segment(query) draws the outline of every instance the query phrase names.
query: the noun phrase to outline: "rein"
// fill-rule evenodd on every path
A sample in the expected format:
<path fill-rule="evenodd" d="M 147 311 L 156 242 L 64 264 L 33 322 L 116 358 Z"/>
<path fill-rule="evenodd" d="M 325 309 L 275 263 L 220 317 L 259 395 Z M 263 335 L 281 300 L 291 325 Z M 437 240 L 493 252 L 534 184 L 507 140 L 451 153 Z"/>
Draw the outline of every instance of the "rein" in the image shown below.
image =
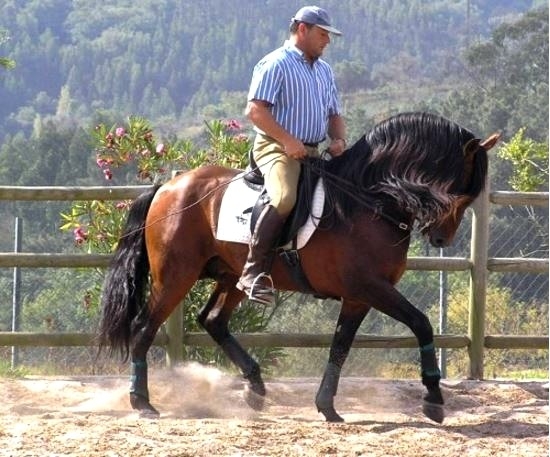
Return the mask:
<path fill-rule="evenodd" d="M 308 160 L 302 162 L 304 168 L 304 172 L 312 172 L 320 176 L 324 180 L 328 182 L 330 181 L 340 190 L 345 194 L 363 206 L 373 211 L 377 215 L 394 224 L 398 228 L 403 231 L 409 231 L 412 229 L 411 224 L 401 221 L 382 211 L 380 207 L 372 204 L 368 197 L 357 192 L 357 188 L 344 179 L 333 173 L 328 172 L 323 166 L 319 166 L 317 161 L 306 161 Z"/>
<path fill-rule="evenodd" d="M 316 165 L 316 161 L 302 161 L 304 173 L 313 172 L 328 182 L 332 180 L 335 186 L 348 196 L 367 208 L 371 210 L 377 215 L 392 223 L 403 231 L 410 231 L 412 228 L 410 224 L 400 221 L 386 213 L 382 212 L 380 208 L 372 204 L 367 198 L 357 193 L 357 189 L 353 187 L 350 183 L 338 176 L 327 171 L 324 167 Z M 126 237 L 135 232 L 144 230 L 148 227 L 160 222 L 163 220 L 184 212 L 197 205 L 214 193 L 227 186 L 232 182 L 244 178 L 238 175 L 233 178 L 221 183 L 213 189 L 193 203 L 185 207 L 168 213 L 164 216 L 157 219 L 152 222 L 126 234 L 120 237 Z M 258 170 L 260 167 L 256 166 L 252 171 Z"/>

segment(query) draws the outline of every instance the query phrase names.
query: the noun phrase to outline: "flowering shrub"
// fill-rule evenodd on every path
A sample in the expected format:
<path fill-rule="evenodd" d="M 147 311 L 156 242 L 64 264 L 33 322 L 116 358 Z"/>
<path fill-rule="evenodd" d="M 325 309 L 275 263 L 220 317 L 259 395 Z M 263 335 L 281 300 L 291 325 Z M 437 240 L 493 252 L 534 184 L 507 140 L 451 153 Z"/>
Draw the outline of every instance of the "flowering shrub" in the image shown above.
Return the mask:
<path fill-rule="evenodd" d="M 96 146 L 96 163 L 106 181 L 113 182 L 117 177 L 124 181 L 129 172 L 136 184 L 160 183 L 169 179 L 171 170 L 185 170 L 208 164 L 215 164 L 236 168 L 244 168 L 247 160 L 247 153 L 250 147 L 248 136 L 243 133 L 241 124 L 237 120 L 224 121 L 216 120 L 205 124 L 208 138 L 208 147 L 200 150 L 187 140 L 177 140 L 172 143 L 165 141 L 157 141 L 147 120 L 139 117 L 130 117 L 127 125 L 107 127 L 102 124 L 93 129 Z M 61 214 L 63 221 L 62 230 L 72 230 L 75 244 L 91 253 L 108 253 L 114 250 L 122 229 L 130 201 L 86 201 L 74 203 L 69 212 Z"/>
<path fill-rule="evenodd" d="M 108 129 L 103 125 L 97 126 L 94 131 L 96 143 L 96 162 L 104 178 L 110 183 L 130 173 L 139 184 L 161 182 L 169 177 L 170 170 L 185 170 L 208 164 L 214 164 L 243 169 L 248 161 L 247 153 L 251 145 L 239 122 L 234 120 L 224 122 L 218 120 L 206 123 L 207 148 L 197 148 L 189 141 L 157 141 L 147 121 L 133 116 L 125 126 L 114 126 Z M 88 201 L 74 203 L 69 212 L 60 215 L 64 222 L 61 230 L 72 231 L 76 246 L 90 253 L 108 253 L 114 251 L 127 216 L 130 201 Z M 232 320 L 232 331 L 260 331 L 265 328 L 271 316 L 264 307 L 246 304 L 235 311 Z M 211 293 L 211 284 L 207 281 L 201 281 L 195 285 L 185 299 L 184 327 L 186 331 L 198 331 L 196 316 L 200 307 L 206 303 Z M 187 356 L 204 363 L 228 364 L 221 352 L 211 348 L 194 348 L 186 346 Z M 104 271 L 98 271 L 98 280 L 93 289 L 84 291 L 83 306 L 88 313 L 97 313 Z M 272 361 L 282 354 L 279 348 L 257 348 L 251 353 L 260 361 Z"/>

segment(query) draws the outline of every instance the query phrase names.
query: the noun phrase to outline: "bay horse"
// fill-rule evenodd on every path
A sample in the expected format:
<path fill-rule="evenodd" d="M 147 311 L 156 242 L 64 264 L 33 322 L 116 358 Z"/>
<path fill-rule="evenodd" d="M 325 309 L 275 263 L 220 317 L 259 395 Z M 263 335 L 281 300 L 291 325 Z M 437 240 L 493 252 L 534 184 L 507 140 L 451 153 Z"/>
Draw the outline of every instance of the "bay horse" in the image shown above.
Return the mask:
<path fill-rule="evenodd" d="M 405 270 L 411 231 L 417 228 L 435 247 L 443 247 L 451 242 L 467 208 L 484 188 L 488 165 L 488 152 L 498 141 L 497 133 L 482 141 L 466 129 L 442 117 L 428 113 L 402 113 L 381 122 L 369 133 L 361 138 L 341 156 L 309 168 L 322 172 L 326 198 L 324 215 L 310 240 L 300 251 L 301 267 L 317 295 L 341 299 L 341 308 L 323 377 L 315 399 L 316 406 L 328 422 L 344 421 L 333 406 L 341 371 L 358 328 L 370 309 L 374 308 L 406 325 L 418 339 L 422 383 L 427 390 L 423 405 L 423 414 L 440 424 L 444 419 L 443 398 L 440 388 L 440 372 L 435 352 L 433 330 L 428 318 L 394 288 Z M 242 171 L 209 165 L 187 171 L 166 183 L 143 193 L 132 204 L 126 223 L 105 278 L 101 303 L 102 313 L 98 335 L 100 345 L 131 359 L 130 404 L 144 416 L 158 416 L 158 411 L 150 404 L 147 375 L 147 353 L 159 328 L 198 280 L 211 277 L 215 283 L 212 294 L 198 315 L 198 321 L 248 381 L 246 401 L 253 407 L 261 409 L 266 391 L 259 365 L 229 332 L 228 322 L 234 309 L 244 297 L 236 285 L 246 258 L 248 245 L 217 240 L 215 236 L 219 211 L 225 187 L 232 179 L 240 179 Z M 280 290 L 300 290 L 300 286 L 280 258 L 275 258 L 272 270 L 273 285 Z"/>

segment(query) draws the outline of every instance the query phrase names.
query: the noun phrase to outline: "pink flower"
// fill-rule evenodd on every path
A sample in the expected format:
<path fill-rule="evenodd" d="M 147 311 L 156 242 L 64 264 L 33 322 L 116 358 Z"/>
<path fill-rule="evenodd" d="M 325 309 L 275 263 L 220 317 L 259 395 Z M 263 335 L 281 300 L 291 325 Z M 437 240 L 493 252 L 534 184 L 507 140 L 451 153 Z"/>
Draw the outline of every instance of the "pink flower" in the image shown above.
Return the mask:
<path fill-rule="evenodd" d="M 125 129 L 123 127 L 119 127 L 115 130 L 115 134 L 117 137 L 121 137 L 125 135 Z"/>
<path fill-rule="evenodd" d="M 73 232 L 75 243 L 79 245 L 86 241 L 88 236 L 87 234 L 82 227 L 78 226 L 80 227 L 75 228 Z"/>
<path fill-rule="evenodd" d="M 121 201 L 117 203 L 115 207 L 120 210 L 125 209 L 128 205 L 129 204 L 125 201 Z"/>
<path fill-rule="evenodd" d="M 113 175 L 110 169 L 108 168 L 107 168 L 103 170 L 103 173 L 106 180 L 111 180 L 113 176 Z"/>
<path fill-rule="evenodd" d="M 96 163 L 99 168 L 103 168 L 104 166 L 108 165 L 108 161 L 106 159 L 99 157 L 96 159 Z"/>
<path fill-rule="evenodd" d="M 231 120 L 227 121 L 226 120 L 225 125 L 228 130 L 241 130 L 242 126 L 237 120 L 233 119 Z"/>
<path fill-rule="evenodd" d="M 239 143 L 248 141 L 248 137 L 246 134 L 242 133 L 238 134 L 239 135 L 234 136 L 234 140 Z"/>
<path fill-rule="evenodd" d="M 166 150 L 165 145 L 162 143 L 158 143 L 156 147 L 156 153 L 160 155 L 164 154 Z"/>

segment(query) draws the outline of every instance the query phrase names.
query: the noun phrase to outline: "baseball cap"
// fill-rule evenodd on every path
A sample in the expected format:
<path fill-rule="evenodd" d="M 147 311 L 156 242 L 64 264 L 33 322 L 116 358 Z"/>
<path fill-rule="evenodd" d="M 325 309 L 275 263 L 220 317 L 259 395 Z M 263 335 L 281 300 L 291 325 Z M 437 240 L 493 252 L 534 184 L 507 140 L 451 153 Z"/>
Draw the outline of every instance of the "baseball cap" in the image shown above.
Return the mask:
<path fill-rule="evenodd" d="M 323 9 L 317 6 L 305 6 L 300 9 L 295 15 L 291 21 L 302 22 L 309 24 L 315 25 L 327 31 L 336 35 L 342 35 L 342 32 L 335 28 L 331 26 L 330 19 L 328 13 Z"/>

